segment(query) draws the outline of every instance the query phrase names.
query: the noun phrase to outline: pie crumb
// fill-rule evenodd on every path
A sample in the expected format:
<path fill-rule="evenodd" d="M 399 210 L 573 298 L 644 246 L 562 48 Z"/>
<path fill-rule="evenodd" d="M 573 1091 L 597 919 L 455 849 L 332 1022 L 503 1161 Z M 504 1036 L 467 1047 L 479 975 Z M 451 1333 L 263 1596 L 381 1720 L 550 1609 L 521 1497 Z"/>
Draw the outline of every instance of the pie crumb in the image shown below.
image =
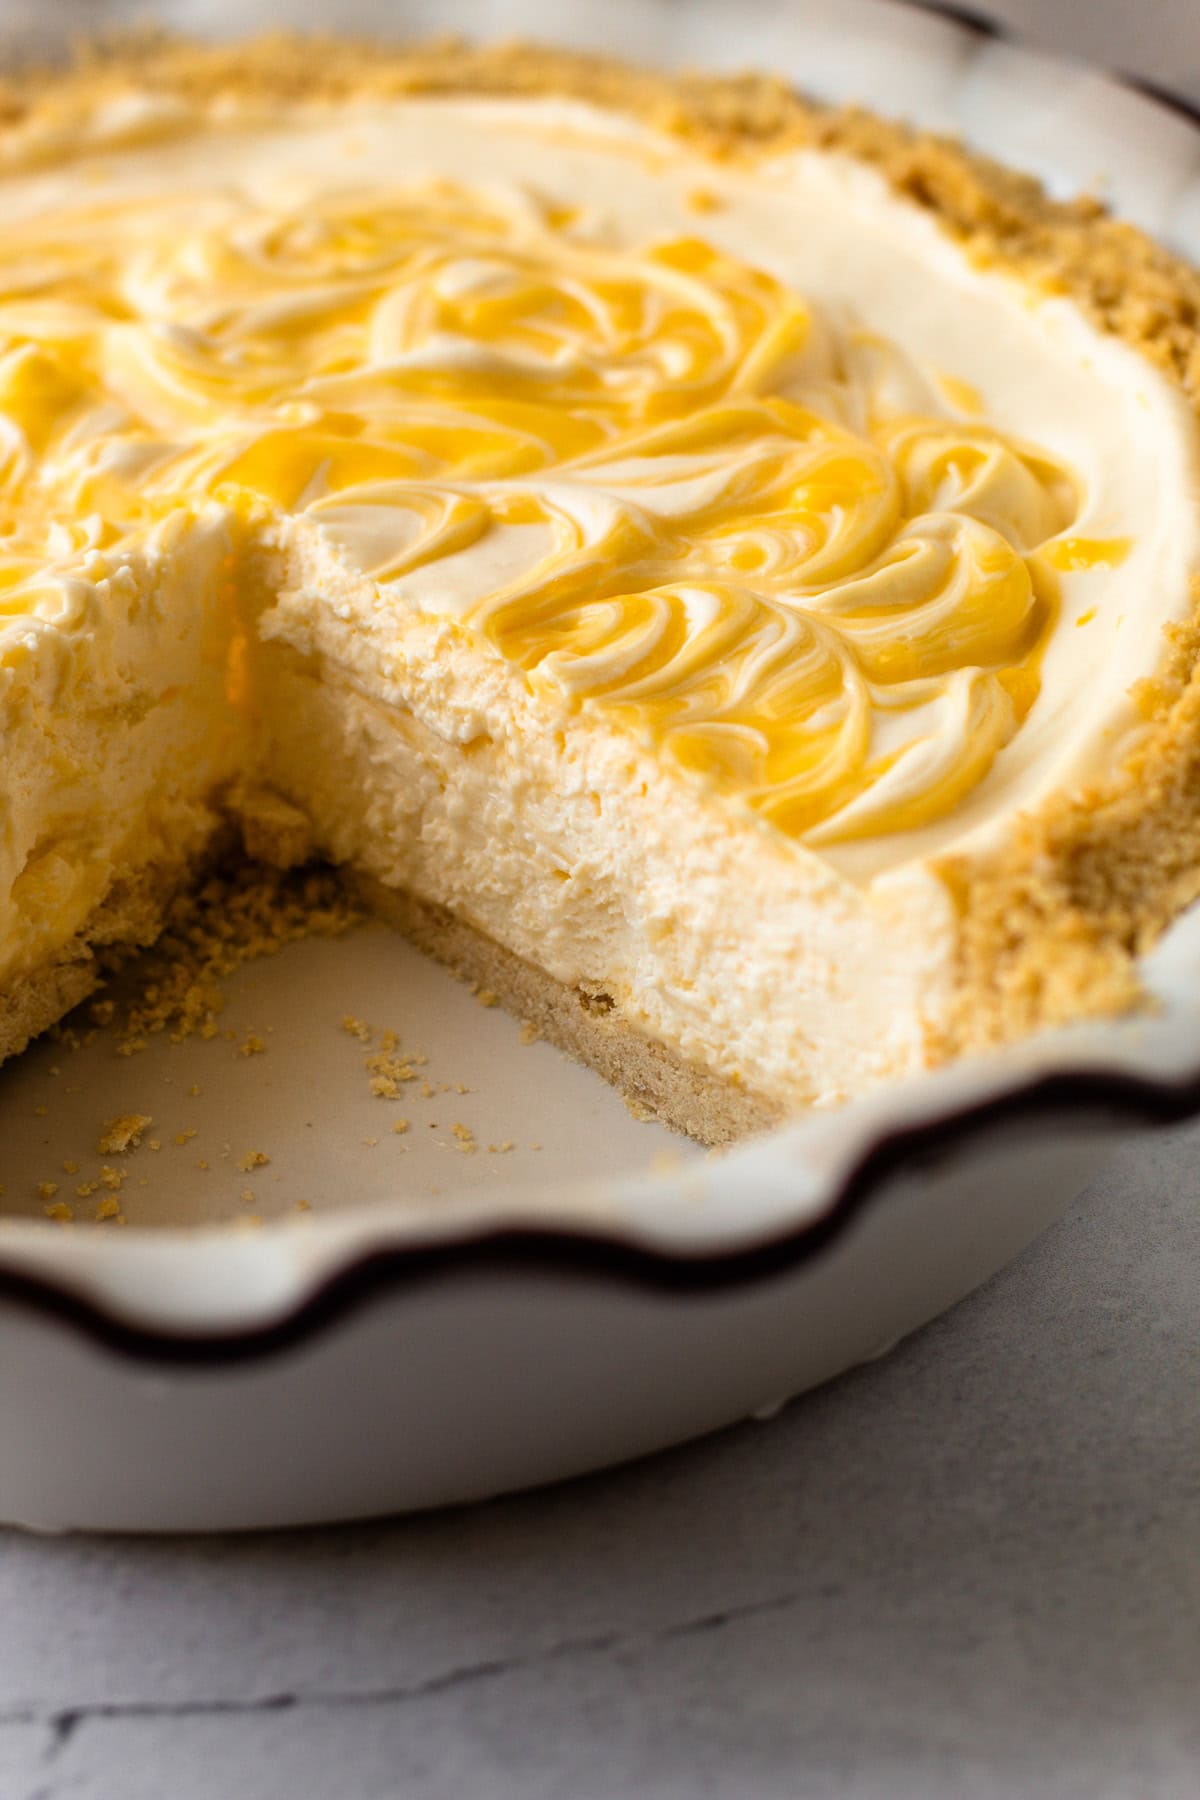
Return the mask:
<path fill-rule="evenodd" d="M 150 1115 L 131 1113 L 118 1116 L 108 1122 L 103 1129 L 97 1147 L 100 1154 L 123 1154 L 141 1145 L 143 1134 L 153 1121 Z"/>

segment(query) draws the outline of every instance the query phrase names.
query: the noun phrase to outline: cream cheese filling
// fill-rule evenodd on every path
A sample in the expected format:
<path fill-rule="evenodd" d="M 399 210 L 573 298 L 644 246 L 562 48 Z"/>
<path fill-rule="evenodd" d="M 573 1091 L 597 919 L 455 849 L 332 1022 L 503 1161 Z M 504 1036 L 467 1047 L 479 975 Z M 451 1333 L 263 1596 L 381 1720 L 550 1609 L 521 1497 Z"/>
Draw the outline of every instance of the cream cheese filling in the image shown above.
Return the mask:
<path fill-rule="evenodd" d="M 273 545 L 291 572 L 266 633 L 346 674 L 361 742 L 374 696 L 398 715 L 421 703 L 436 737 L 439 683 L 388 692 L 382 649 L 444 621 L 439 655 L 495 655 L 537 716 L 611 744 L 614 731 L 697 796 L 712 871 L 747 825 L 785 904 L 698 988 L 687 967 L 622 946 L 623 1004 L 648 1030 L 772 1069 L 779 1084 L 866 978 L 887 1001 L 845 1017 L 885 1064 L 919 1060 L 919 1021 L 945 986 L 953 938 L 947 894 L 925 875 L 946 854 L 993 844 L 1020 810 L 1109 769 L 1140 726 L 1130 689 L 1160 663 L 1164 626 L 1186 617 L 1200 550 L 1200 463 L 1195 422 L 1178 393 L 1134 352 L 1094 331 L 1071 304 L 970 263 L 934 223 L 847 157 L 796 151 L 753 166 L 702 159 L 683 145 L 575 102 L 406 99 L 197 114 L 135 101 L 53 145 L 10 141 L 0 242 L 0 445 L 5 519 L 0 670 L 11 709 L 64 658 L 86 672 L 98 714 L 122 690 L 112 578 L 169 535 L 181 609 L 211 572 L 213 520 L 241 546 Z M 488 855 L 465 782 L 457 812 L 436 811 L 448 889 L 481 892 Z M 519 947 L 574 979 L 570 943 L 587 935 L 545 874 Z M 763 1012 L 744 1045 L 720 1011 L 721 984 L 762 993 Z M 884 927 L 913 970 L 894 993 L 863 948 Z M 778 990 L 793 973 L 814 1006 L 808 1029 L 780 1035 Z M 688 913 L 666 861 L 620 880 L 660 882 L 650 911 Z M 34 852 L 28 824 L 6 838 L 11 891 Z M 104 859 L 153 770 L 121 787 Z M 797 969 L 794 944 L 808 931 L 828 969 Z M 197 773 L 208 788 L 229 773 L 229 744 Z M 857 1078 L 860 1043 L 826 1085 L 840 1092 Z M 709 915 L 693 921 L 700 951 L 724 941 Z M 226 701 L 208 682 L 195 699 L 216 718 Z M 537 811 L 551 833 L 552 767 Z M 60 518 L 90 520 L 77 543 Z"/>
<path fill-rule="evenodd" d="M 418 99 L 207 122 L 127 105 L 81 161 L 5 182 L 10 219 L 0 372 L 18 469 L 38 420 L 37 479 L 128 531 L 174 507 L 245 495 L 318 524 L 349 565 L 404 605 L 465 620 L 536 684 L 601 709 L 859 883 L 988 839 L 1020 808 L 1104 768 L 1138 725 L 1127 691 L 1159 661 L 1164 624 L 1184 616 L 1198 551 L 1196 429 L 1180 397 L 1135 355 L 1091 330 L 1071 306 L 970 265 L 933 223 L 850 160 L 809 151 L 748 168 L 703 162 L 680 145 L 576 103 Z"/>

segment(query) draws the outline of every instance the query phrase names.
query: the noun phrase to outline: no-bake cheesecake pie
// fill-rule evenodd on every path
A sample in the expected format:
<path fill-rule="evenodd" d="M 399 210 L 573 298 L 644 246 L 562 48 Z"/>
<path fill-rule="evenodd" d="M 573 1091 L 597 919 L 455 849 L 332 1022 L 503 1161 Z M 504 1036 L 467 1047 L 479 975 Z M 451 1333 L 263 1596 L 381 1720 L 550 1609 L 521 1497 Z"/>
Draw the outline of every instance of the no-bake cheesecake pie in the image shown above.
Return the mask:
<path fill-rule="evenodd" d="M 223 52 L 154 44 L 7 93 L 0 139 L 0 695 L 4 752 L 0 854 L 0 1055 L 14 1052 L 95 985 L 108 946 L 150 941 L 170 900 L 238 823 L 251 853 L 279 861 L 326 857 L 414 939 L 488 987 L 652 1111 L 711 1143 L 985 1043 L 1139 1002 L 1136 957 L 1200 889 L 1200 687 L 1196 675 L 1200 502 L 1200 278 L 1134 231 L 955 148 L 860 114 L 826 114 L 768 81 L 675 81 L 547 52 L 371 49 L 274 41 Z"/>

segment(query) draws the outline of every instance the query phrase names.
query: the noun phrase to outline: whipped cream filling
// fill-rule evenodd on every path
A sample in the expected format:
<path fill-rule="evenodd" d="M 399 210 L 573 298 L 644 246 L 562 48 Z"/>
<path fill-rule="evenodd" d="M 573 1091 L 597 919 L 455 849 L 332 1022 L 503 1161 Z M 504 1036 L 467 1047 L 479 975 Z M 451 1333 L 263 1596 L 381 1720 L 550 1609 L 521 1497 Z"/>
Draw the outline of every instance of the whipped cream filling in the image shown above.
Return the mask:
<path fill-rule="evenodd" d="M 1094 331 L 1071 305 L 971 265 L 932 221 L 851 160 L 802 151 L 751 168 L 703 161 L 682 145 L 575 103 L 417 99 L 197 121 L 183 109 L 135 106 L 91 123 L 85 159 L 4 179 L 0 391 L 12 511 L 36 489 L 50 512 L 68 503 L 119 542 L 215 498 L 250 520 L 263 508 L 319 535 L 374 596 L 345 604 L 452 617 L 568 705 L 599 708 L 668 753 L 680 768 L 856 882 L 868 883 L 995 837 L 1018 810 L 1108 768 L 1139 724 L 1128 690 L 1159 663 L 1164 625 L 1186 616 L 1200 545 L 1196 425 L 1178 393 L 1140 358 Z M 87 550 L 36 582 L 72 599 L 71 629 L 86 630 Z M 9 579 L 16 597 L 40 552 L 36 523 L 12 529 Z M 27 622 L 15 597 L 0 656 L 16 655 Z"/>
<path fill-rule="evenodd" d="M 228 625 L 224 587 L 231 551 L 227 514 L 214 507 L 185 522 L 175 518 L 150 531 L 136 549 L 105 546 L 99 522 L 50 532 L 61 553 L 57 562 L 0 596 L 0 606 L 20 606 L 23 615 L 0 624 L 0 698 L 4 727 L 4 780 L 0 790 L 0 979 L 35 969 L 63 946 L 106 901 L 145 869 L 178 870 L 202 854 L 219 823 L 212 797 L 242 767 L 250 750 L 248 724 L 228 700 Z"/>

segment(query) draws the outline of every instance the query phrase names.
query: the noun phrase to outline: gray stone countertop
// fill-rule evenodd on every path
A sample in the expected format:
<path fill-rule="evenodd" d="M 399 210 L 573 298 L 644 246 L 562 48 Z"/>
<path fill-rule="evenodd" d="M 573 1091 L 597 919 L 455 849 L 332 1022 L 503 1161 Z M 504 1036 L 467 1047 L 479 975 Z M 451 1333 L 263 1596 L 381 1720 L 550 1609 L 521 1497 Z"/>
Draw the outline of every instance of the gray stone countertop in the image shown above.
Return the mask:
<path fill-rule="evenodd" d="M 5 1800 L 468 1800 L 585 1800 L 725 1795 L 741 1800 L 968 1800 L 996 1796 L 1187 1800 L 1200 1785 L 1200 1128 L 1131 1142 L 1065 1221 L 986 1289 L 897 1350 L 776 1417 L 617 1473 L 456 1513 L 319 1533 L 218 1541 L 98 1541 L 0 1536 L 0 1795 Z"/>

